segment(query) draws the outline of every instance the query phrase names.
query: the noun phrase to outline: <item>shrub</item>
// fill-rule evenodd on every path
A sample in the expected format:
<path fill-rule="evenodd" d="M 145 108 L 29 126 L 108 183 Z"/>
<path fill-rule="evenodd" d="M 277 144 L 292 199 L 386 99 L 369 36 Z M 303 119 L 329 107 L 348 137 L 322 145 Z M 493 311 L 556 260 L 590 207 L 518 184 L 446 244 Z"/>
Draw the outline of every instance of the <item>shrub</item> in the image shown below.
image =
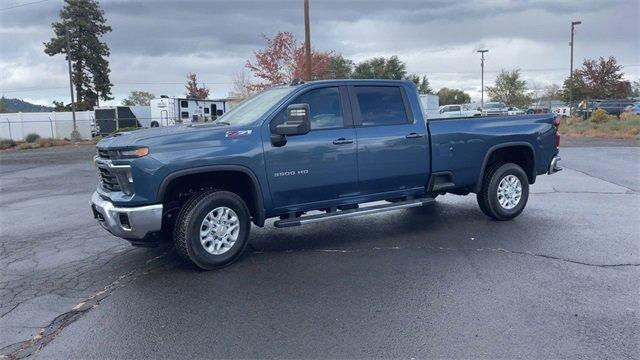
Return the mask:
<path fill-rule="evenodd" d="M 625 112 L 620 115 L 620 119 L 624 121 L 640 121 L 640 115 L 635 114 L 630 112 Z"/>
<path fill-rule="evenodd" d="M 30 133 L 25 137 L 25 141 L 28 143 L 35 143 L 40 137 L 39 135 L 34 133 Z"/>
<path fill-rule="evenodd" d="M 20 143 L 17 147 L 17 149 L 22 150 L 30 149 L 34 146 L 31 146 L 36 144 L 26 143 L 26 142 L 24 143 Z"/>
<path fill-rule="evenodd" d="M 14 140 L 10 139 L 0 139 L 0 150 L 8 149 L 16 146 L 16 142 Z"/>
<path fill-rule="evenodd" d="M 607 110 L 601 109 L 597 109 L 595 110 L 594 110 L 589 118 L 590 122 L 598 124 L 606 122 L 608 120 L 609 116 L 606 111 Z"/>

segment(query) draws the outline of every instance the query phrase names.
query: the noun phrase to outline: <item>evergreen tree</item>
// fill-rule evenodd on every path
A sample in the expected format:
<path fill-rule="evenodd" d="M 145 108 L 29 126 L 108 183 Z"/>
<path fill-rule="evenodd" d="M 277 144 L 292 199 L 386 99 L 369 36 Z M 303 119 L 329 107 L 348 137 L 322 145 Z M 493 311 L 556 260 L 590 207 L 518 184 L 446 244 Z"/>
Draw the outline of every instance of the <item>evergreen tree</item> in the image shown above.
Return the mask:
<path fill-rule="evenodd" d="M 358 64 L 355 68 L 353 74 L 353 78 L 360 79 L 393 79 L 398 80 L 406 78 L 406 64 L 396 56 L 389 57 L 391 58 L 378 57 L 372 58 Z"/>
<path fill-rule="evenodd" d="M 431 89 L 430 84 L 426 76 L 420 77 L 421 76 L 414 74 L 412 74 L 407 77 L 407 80 L 414 82 L 418 90 L 419 94 L 433 94 L 433 90 Z"/>
<path fill-rule="evenodd" d="M 98 103 L 98 99 L 110 100 L 111 90 L 112 85 L 109 78 L 110 70 L 107 58 L 110 53 L 109 47 L 102 40 L 102 36 L 112 30 L 106 23 L 103 11 L 96 0 L 65 0 L 65 4 L 60 13 L 60 21 L 52 24 L 54 36 L 48 43 L 44 43 L 45 47 L 45 53 L 51 56 L 62 54 L 66 56 L 71 56 L 73 80 L 76 98 L 77 110 L 90 110 Z M 68 55 L 66 34 L 68 30 L 70 47 Z"/>

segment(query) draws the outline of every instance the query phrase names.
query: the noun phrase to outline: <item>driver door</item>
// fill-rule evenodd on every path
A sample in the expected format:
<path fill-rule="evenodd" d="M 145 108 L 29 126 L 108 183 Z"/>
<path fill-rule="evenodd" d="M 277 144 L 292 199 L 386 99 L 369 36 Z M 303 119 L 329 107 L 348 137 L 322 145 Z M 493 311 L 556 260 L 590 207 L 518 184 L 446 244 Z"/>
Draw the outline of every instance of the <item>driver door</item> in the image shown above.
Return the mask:
<path fill-rule="evenodd" d="M 277 125 L 284 123 L 287 117 L 286 106 L 269 122 L 267 132 L 263 137 L 265 141 L 264 148 L 267 176 L 275 210 L 285 210 L 290 211 L 315 208 L 321 206 L 329 206 L 357 193 L 357 148 L 356 135 L 353 125 L 346 88 L 336 86 L 311 88 L 285 105 L 298 104 L 309 104 L 311 131 L 303 135 L 290 135 L 286 137 L 286 143 L 282 146 L 275 146 L 269 140 L 269 136 Z"/>

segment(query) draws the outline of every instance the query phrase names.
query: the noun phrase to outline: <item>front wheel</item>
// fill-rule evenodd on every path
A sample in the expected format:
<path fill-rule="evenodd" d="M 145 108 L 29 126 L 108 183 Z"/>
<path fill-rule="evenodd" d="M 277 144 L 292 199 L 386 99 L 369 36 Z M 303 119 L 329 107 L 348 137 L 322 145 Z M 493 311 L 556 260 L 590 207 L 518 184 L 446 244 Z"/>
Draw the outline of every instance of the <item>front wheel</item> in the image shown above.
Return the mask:
<path fill-rule="evenodd" d="M 194 196 L 186 202 L 179 212 L 174 231 L 174 244 L 179 255 L 201 269 L 210 270 L 227 265 L 238 259 L 247 244 L 251 225 L 249 211 L 242 198 L 231 192 L 215 190 L 207 190 Z"/>
<path fill-rule="evenodd" d="M 527 175 L 519 165 L 511 163 L 493 165 L 488 170 L 483 180 L 481 191 L 477 195 L 477 199 L 480 209 L 488 216 L 500 221 L 509 220 L 518 216 L 524 209 L 528 200 L 529 186 Z"/>

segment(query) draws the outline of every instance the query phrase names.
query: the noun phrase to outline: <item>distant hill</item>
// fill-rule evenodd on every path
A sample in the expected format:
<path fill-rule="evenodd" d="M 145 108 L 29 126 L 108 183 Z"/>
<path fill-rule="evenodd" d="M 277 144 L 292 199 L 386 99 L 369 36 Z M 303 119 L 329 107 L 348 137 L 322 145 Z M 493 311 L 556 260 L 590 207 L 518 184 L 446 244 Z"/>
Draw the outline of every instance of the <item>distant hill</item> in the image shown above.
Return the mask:
<path fill-rule="evenodd" d="M 45 106 L 33 104 L 19 99 L 11 98 L 3 98 L 2 100 L 3 102 L 2 107 L 5 113 L 24 112 L 48 112 L 53 110 L 53 108 Z"/>

